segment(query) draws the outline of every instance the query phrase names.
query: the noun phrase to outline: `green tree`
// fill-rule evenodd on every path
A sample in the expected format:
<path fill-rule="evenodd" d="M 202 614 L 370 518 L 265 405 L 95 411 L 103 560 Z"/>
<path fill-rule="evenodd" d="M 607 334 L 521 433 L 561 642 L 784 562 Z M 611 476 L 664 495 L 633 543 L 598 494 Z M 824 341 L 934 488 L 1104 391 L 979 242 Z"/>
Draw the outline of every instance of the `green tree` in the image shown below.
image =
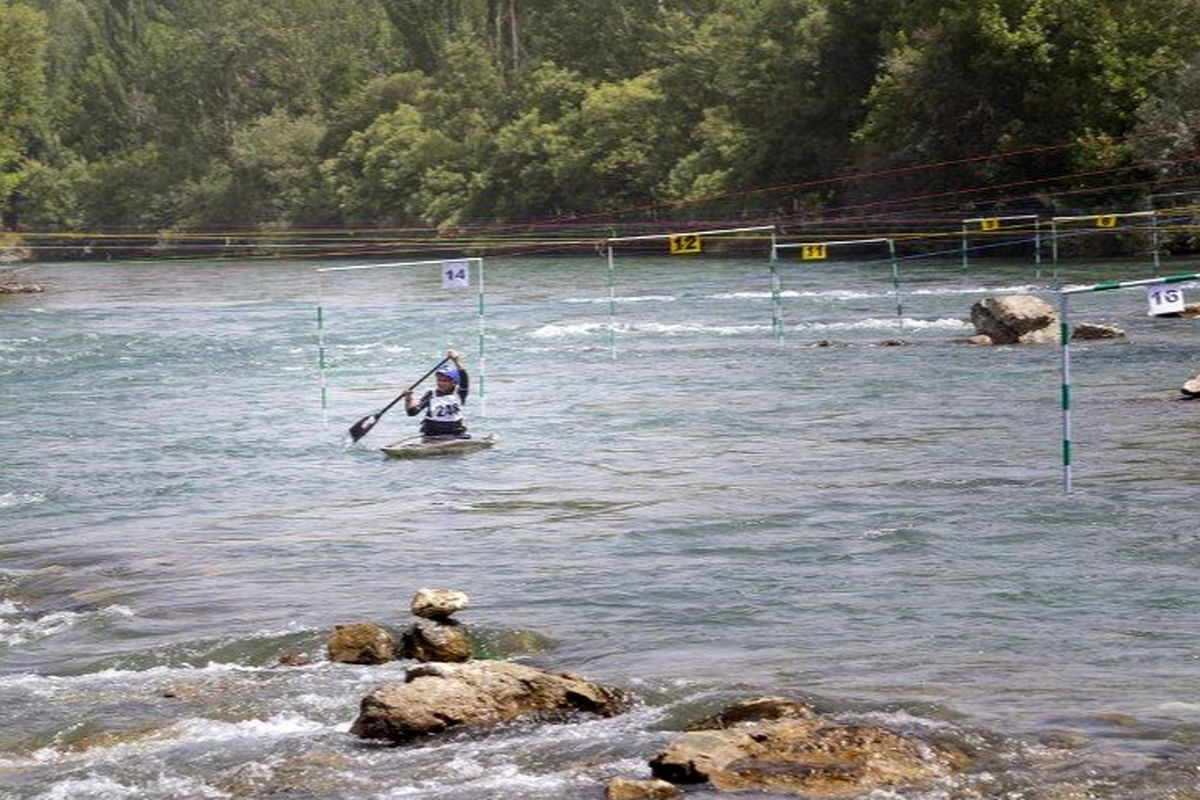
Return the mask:
<path fill-rule="evenodd" d="M 14 200 L 26 175 L 26 169 L 47 135 L 46 118 L 44 65 L 46 44 L 46 24 L 44 14 L 22 5 L 0 4 L 0 212 L 7 228 L 18 224 Z"/>
<path fill-rule="evenodd" d="M 1195 0 L 992 0 L 946 4 L 921 26 L 897 33 L 882 74 L 868 95 L 868 116 L 856 135 L 862 146 L 865 167 L 926 163 L 930 170 L 911 176 L 927 189 L 1070 174 L 1125 161 L 1103 142 L 1128 134 L 1157 74 L 1174 68 L 1199 43 L 1192 21 L 1200 8 Z M 1021 159 L 982 161 L 953 168 L 934 168 L 936 163 L 1036 145 L 1051 147 L 1078 140 L 1077 149 L 1045 149 Z"/>

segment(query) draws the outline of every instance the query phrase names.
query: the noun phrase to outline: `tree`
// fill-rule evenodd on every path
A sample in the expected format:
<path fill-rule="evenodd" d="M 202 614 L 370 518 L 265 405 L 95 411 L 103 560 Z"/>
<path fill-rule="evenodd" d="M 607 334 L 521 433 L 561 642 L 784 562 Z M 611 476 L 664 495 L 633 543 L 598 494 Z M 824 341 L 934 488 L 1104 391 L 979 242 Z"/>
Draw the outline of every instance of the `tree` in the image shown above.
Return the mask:
<path fill-rule="evenodd" d="M 44 63 L 47 38 L 45 17 L 40 12 L 22 5 L 2 4 L 0 8 L 0 211 L 6 227 L 13 227 L 18 223 L 14 200 L 25 177 L 26 169 L 47 134 L 46 120 Z"/>

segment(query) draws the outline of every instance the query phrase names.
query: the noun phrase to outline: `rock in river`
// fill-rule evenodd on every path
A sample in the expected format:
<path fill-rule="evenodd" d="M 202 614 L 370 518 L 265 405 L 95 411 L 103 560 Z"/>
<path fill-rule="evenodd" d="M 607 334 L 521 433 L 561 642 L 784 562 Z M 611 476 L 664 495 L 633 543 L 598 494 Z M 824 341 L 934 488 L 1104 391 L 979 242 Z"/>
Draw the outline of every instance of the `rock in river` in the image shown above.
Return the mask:
<path fill-rule="evenodd" d="M 619 690 L 594 683 L 570 674 L 553 674 L 533 667 L 507 662 L 474 661 L 460 664 L 436 663 L 421 664 L 408 669 L 405 682 L 384 685 L 361 700 L 360 713 L 350 732 L 362 738 L 384 739 L 399 743 L 458 727 L 484 727 L 521 718 L 553 719 L 580 712 L 611 716 L 621 712 L 627 702 Z"/>

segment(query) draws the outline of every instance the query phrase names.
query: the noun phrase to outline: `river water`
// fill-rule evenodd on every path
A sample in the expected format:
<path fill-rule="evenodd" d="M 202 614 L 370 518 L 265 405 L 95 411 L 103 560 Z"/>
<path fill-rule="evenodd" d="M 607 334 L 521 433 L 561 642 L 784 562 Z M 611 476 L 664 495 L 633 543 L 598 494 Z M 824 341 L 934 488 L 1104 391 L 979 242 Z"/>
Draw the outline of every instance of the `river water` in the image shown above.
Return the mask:
<path fill-rule="evenodd" d="M 837 716 L 955 740 L 975 756 L 967 772 L 942 785 L 880 796 L 912 798 L 1194 797 L 1200 778 L 1200 530 L 1197 523 L 1199 404 L 1178 401 L 1180 384 L 1200 371 L 1200 322 L 1149 317 L 1144 289 L 1075 295 L 1071 319 L 1121 325 L 1129 338 L 1073 345 L 1074 493 L 1062 493 L 1059 348 L 964 346 L 971 304 L 983 296 L 1033 291 L 1056 302 L 1046 269 L 1014 262 L 907 261 L 901 268 L 901 314 L 886 263 L 786 262 L 781 268 L 782 337 L 774 336 L 770 271 L 765 259 L 618 258 L 611 302 L 603 259 L 488 259 L 482 317 L 474 273 L 469 291 L 443 290 L 436 265 L 317 274 L 319 264 L 242 261 L 39 265 L 27 274 L 45 293 L 0 297 L 0 793 L 4 798 L 600 798 L 610 777 L 648 777 L 647 761 L 689 720 L 740 698 L 772 692 L 804 698 Z M 522 725 L 399 748 L 363 743 L 347 733 L 362 696 L 404 672 L 405 662 L 372 667 L 328 663 L 323 646 L 334 625 L 369 619 L 402 631 L 414 590 L 429 586 L 466 590 L 473 607 L 459 615 L 491 653 L 617 685 L 638 699 L 628 715 L 567 725 Z M 474 382 L 469 427 L 501 438 L 490 452 L 421 461 L 388 460 L 375 448 L 412 434 L 416 425 L 396 408 L 360 444 L 347 448 L 346 429 L 433 367 L 448 346 L 462 350 Z M 1111 262 L 1064 270 L 1072 283 L 1148 278 L 1146 265 Z M 276 667 L 286 651 L 309 652 L 310 666 Z M 320 370 L 316 306 L 321 305 L 325 368 Z"/>

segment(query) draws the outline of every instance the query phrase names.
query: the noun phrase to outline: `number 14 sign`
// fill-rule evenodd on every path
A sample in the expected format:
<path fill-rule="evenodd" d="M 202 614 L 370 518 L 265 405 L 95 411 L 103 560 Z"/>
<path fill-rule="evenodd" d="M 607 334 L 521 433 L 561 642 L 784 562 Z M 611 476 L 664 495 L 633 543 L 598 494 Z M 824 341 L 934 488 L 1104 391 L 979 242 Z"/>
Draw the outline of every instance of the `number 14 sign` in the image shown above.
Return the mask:
<path fill-rule="evenodd" d="M 1178 287 L 1166 284 L 1155 284 L 1147 287 L 1147 293 L 1149 305 L 1149 315 L 1154 316 L 1184 312 L 1184 301 L 1182 289 Z"/>
<path fill-rule="evenodd" d="M 442 288 L 464 289 L 470 287 L 470 273 L 468 261 L 447 261 L 442 264 Z"/>

